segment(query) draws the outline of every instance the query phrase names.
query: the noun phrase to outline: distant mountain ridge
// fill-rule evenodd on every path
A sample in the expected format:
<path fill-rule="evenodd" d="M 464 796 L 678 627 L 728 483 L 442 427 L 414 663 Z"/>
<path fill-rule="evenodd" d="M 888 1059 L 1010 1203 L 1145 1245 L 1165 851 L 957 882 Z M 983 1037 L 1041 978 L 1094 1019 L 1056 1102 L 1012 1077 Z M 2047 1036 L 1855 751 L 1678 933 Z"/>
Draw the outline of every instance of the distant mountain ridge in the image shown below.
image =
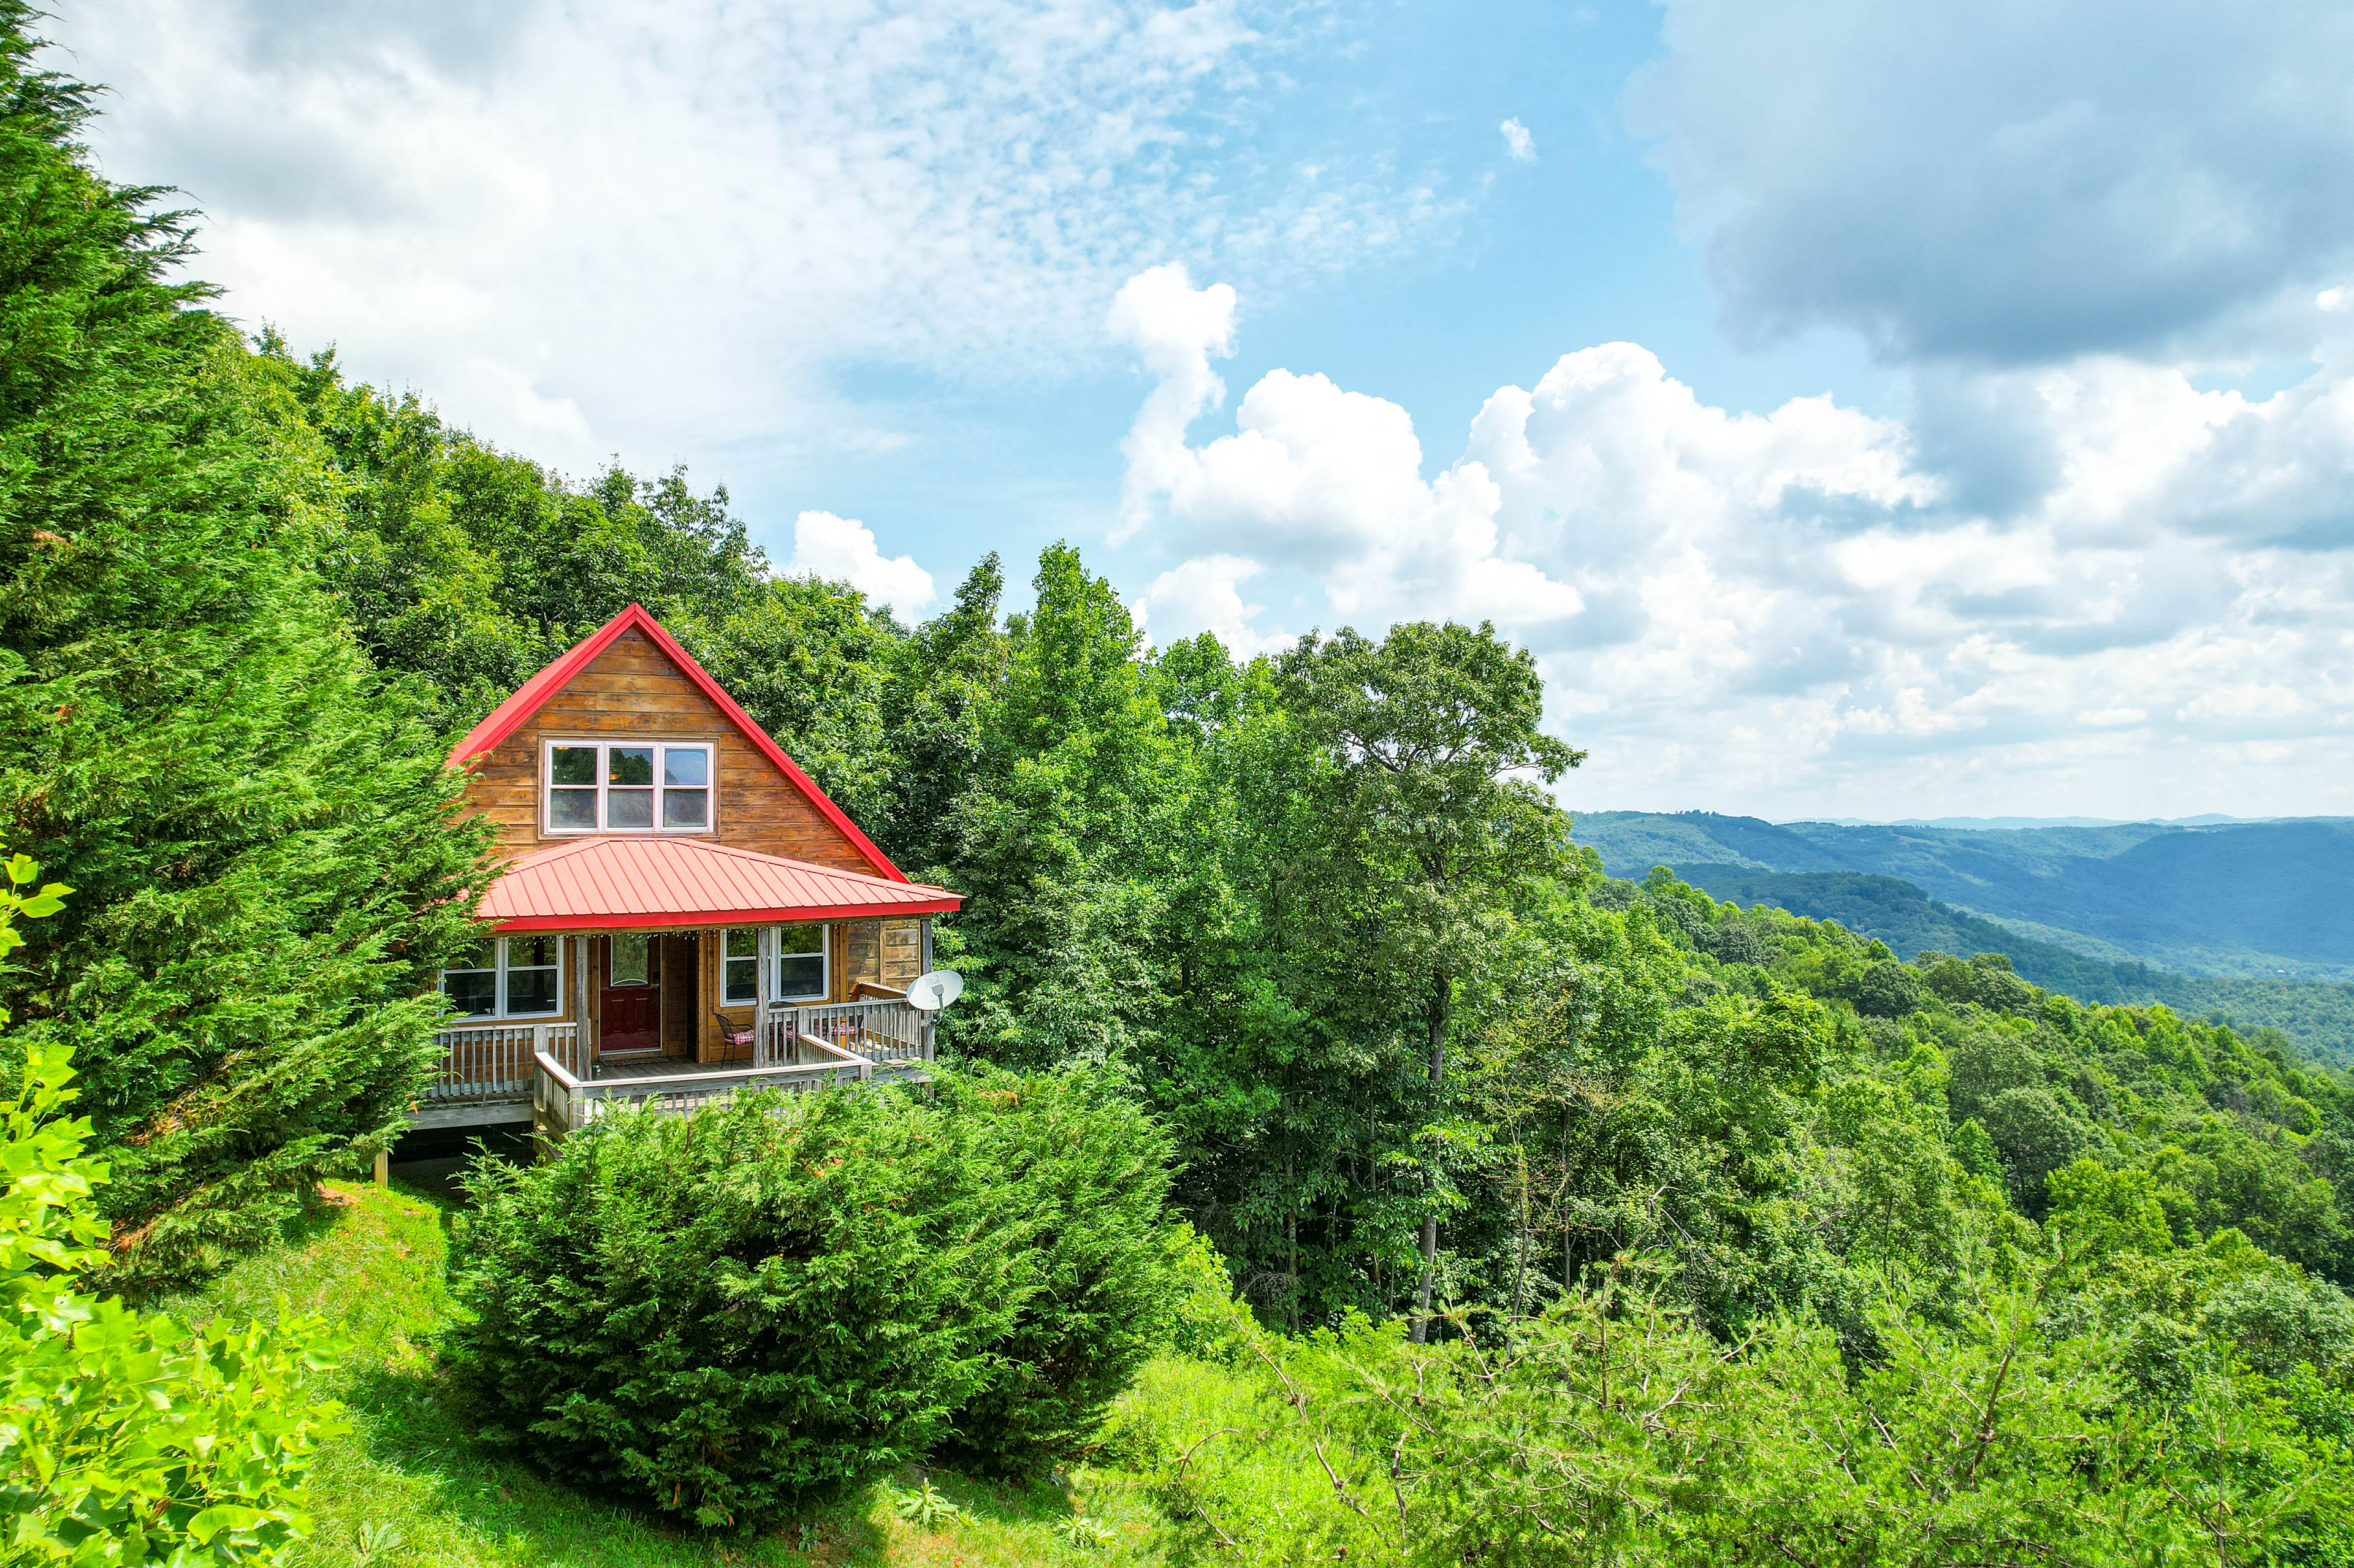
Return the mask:
<path fill-rule="evenodd" d="M 2354 980 L 2354 821 L 2302 819 L 2199 826 L 2157 823 L 2008 829 L 1766 821 L 1710 813 L 1591 812 L 1573 816 L 1575 838 L 1597 849 L 1611 874 L 1641 876 L 1651 865 L 1736 867 L 1755 871 L 1877 874 L 1910 881 L 1930 897 L 1982 918 L 2034 927 L 2035 937 L 2086 954 L 2130 957 L 2190 975 Z"/>
<path fill-rule="evenodd" d="M 2060 827 L 2100 827 L 2146 825 L 2174 826 L 2214 826 L 2258 821 L 2301 820 L 2297 819 L 2244 819 L 2216 813 L 2177 819 L 2108 819 L 2086 817 L 2040 818 L 2032 817 L 1980 817 L 1951 816 L 1934 819 L 1906 818 L 1882 821 L 1847 818 L 1821 819 L 1835 825 L 1859 826 L 1929 827 L 1976 831 Z M 2305 820 L 2344 820 L 2340 819 L 2300 819 Z"/>
<path fill-rule="evenodd" d="M 1574 812 L 1574 837 L 1596 850 L 1610 875 L 1639 878 L 1662 863 L 1713 896 L 1769 904 L 1877 936 L 1907 959 L 1923 949 L 2006 952 L 2030 980 L 2088 1001 L 2154 1001 L 2281 1027 L 2322 1055 L 2354 1064 L 2354 820 L 2324 818 L 2194 825 L 2152 822 L 2013 828 L 1767 821 L 1711 813 Z"/>

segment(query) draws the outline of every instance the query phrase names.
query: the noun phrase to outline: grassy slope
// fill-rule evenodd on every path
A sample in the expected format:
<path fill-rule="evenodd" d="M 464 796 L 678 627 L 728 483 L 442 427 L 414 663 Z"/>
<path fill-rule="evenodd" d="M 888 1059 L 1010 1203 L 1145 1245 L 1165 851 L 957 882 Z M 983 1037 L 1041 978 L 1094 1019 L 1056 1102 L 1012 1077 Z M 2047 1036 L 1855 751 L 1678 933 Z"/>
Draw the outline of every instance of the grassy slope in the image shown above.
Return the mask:
<path fill-rule="evenodd" d="M 288 1243 L 242 1264 L 201 1294 L 162 1304 L 186 1318 L 276 1316 L 281 1298 L 295 1313 L 318 1313 L 341 1325 L 351 1345 L 329 1392 L 347 1404 L 355 1430 L 329 1446 L 311 1488 L 319 1531 L 298 1560 L 306 1567 L 629 1568 L 717 1564 L 960 1566 L 1161 1562 L 1149 1541 L 1156 1517 L 1119 1475 L 1077 1470 L 1072 1493 L 1046 1482 L 1025 1489 L 993 1488 L 936 1471 L 931 1480 L 968 1512 L 930 1531 L 896 1518 L 885 1484 L 788 1531 L 759 1538 L 695 1534 L 572 1492 L 527 1467 L 477 1447 L 449 1412 L 434 1373 L 432 1340 L 451 1311 L 441 1277 L 451 1212 L 443 1201 L 408 1190 L 339 1184 Z M 1108 1551 L 1080 1552 L 1061 1542 L 1055 1528 L 1076 1502 L 1118 1532 Z"/>

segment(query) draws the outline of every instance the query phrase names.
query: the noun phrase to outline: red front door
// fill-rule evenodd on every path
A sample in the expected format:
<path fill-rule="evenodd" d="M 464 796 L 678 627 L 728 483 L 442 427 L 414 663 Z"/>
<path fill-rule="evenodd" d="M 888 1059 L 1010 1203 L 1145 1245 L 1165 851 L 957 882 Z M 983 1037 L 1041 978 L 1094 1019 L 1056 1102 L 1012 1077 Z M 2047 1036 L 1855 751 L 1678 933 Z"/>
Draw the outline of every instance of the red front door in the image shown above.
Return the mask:
<path fill-rule="evenodd" d="M 600 1051 L 607 1054 L 660 1050 L 660 990 L 654 986 L 605 987 L 601 995 Z"/>
<path fill-rule="evenodd" d="M 606 941 L 606 984 L 599 989 L 599 1054 L 659 1051 L 661 1047 L 661 982 L 656 945 L 644 934 L 617 934 Z"/>

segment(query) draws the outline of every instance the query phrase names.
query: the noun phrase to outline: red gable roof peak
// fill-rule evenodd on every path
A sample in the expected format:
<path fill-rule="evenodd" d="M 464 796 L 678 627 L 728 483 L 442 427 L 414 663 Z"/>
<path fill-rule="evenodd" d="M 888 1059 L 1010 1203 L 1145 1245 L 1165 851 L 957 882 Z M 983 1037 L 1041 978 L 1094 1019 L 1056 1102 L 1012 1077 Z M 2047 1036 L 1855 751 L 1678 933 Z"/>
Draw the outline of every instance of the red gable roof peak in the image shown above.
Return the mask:
<path fill-rule="evenodd" d="M 642 634 L 776 766 L 883 876 L 903 884 L 910 881 L 642 605 L 633 601 L 599 630 L 540 670 L 474 726 L 452 748 L 446 762 L 452 768 L 467 768 L 503 743 L 619 638 L 633 629 Z"/>

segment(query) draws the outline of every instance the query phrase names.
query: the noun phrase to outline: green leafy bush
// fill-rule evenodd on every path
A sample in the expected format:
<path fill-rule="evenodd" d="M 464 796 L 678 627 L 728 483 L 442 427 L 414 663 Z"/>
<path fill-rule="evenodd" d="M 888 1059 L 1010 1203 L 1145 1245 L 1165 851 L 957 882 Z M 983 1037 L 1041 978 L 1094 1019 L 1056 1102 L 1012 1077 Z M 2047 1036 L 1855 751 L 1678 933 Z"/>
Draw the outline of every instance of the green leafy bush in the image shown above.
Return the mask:
<path fill-rule="evenodd" d="M 444 1361 L 492 1440 L 521 1449 L 570 1480 L 715 1525 L 753 1530 L 947 1441 L 1000 1444 L 1018 1464 L 1069 1453 L 1164 1334 L 1177 1292 L 1177 1243 L 1161 1220 L 1168 1178 L 1164 1138 L 1099 1075 L 1073 1069 L 1029 1079 L 994 1073 L 969 1085 L 944 1076 L 936 1102 L 895 1090 L 748 1096 L 689 1118 L 617 1114 L 568 1139 L 550 1164 L 486 1171 L 453 1249 L 453 1292 L 472 1316 L 447 1340 Z"/>
<path fill-rule="evenodd" d="M 2033 1280 L 1928 1321 L 1900 1294 L 1870 1305 L 1879 1359 L 1851 1365 L 1832 1330 L 1790 1317 L 1766 1320 L 1729 1346 L 1665 1303 L 1608 1288 L 1571 1297 L 1543 1319 L 1425 1347 L 1359 1318 L 1301 1340 L 1248 1328 L 1249 1355 L 1223 1368 L 1175 1358 L 1156 1362 L 1115 1414 L 1115 1446 L 1139 1458 L 1171 1521 L 1168 1555 L 1268 1565 L 1318 1560 L 1415 1564 L 1832 1565 L 2007 1563 L 2333 1563 L 2354 1490 L 2345 1450 L 2307 1432 L 2269 1381 L 2208 1359 L 2168 1401 L 2140 1402 L 2109 1368 L 2097 1335 L 2050 1333 Z M 2314 1406 L 2332 1396 L 2308 1372 L 2287 1392 Z M 2043 1286 L 2075 1265 L 2048 1264 Z"/>
<path fill-rule="evenodd" d="M 555 1161 L 530 1171 L 489 1169 L 473 1189 L 479 1210 L 460 1230 L 452 1262 L 454 1295 L 474 1316 L 451 1336 L 446 1364 L 495 1441 L 513 1445 L 592 1489 L 632 1494 L 709 1525 L 757 1526 L 864 1476 L 918 1457 L 943 1430 L 948 1412 L 986 1381 L 985 1345 L 1010 1324 L 1029 1278 L 1022 1254 L 1001 1241 L 1017 1224 L 1002 1184 L 962 1158 L 938 1113 L 896 1094 L 827 1094 L 796 1099 L 756 1094 L 687 1118 L 617 1114 L 567 1139 Z"/>
<path fill-rule="evenodd" d="M 999 1071 L 946 1086 L 946 1100 L 957 1123 L 1013 1186 L 1019 1210 L 1034 1227 L 1035 1285 L 1009 1330 L 992 1345 L 989 1381 L 957 1414 L 951 1450 L 967 1468 L 1019 1473 L 1075 1454 L 1101 1425 L 1105 1411 L 1164 1339 L 1182 1288 L 1174 1245 L 1164 1222 L 1171 1151 L 1165 1133 L 1119 1092 L 1118 1079 L 1099 1069 L 1073 1066 L 1027 1078 Z"/>
<path fill-rule="evenodd" d="M 303 1374 L 324 1367 L 325 1325 L 311 1319 L 280 1327 L 211 1325 L 196 1335 L 174 1319 L 75 1291 L 76 1277 L 108 1261 L 93 1190 L 107 1181 L 106 1166 L 85 1156 L 90 1123 L 58 1114 L 76 1097 L 68 1050 L 28 1048 L 16 1097 L 0 1105 L 0 1561 L 13 1565 L 218 1564 L 270 1563 L 311 1528 L 296 1499 L 321 1438 L 342 1428 L 335 1405 L 308 1403 L 300 1393 Z M 18 943 L 9 916 L 48 915 L 66 890 L 53 885 L 29 898 L 0 890 L 0 955 Z M 16 887 L 31 883 L 37 869 L 21 854 L 5 868 Z"/>

